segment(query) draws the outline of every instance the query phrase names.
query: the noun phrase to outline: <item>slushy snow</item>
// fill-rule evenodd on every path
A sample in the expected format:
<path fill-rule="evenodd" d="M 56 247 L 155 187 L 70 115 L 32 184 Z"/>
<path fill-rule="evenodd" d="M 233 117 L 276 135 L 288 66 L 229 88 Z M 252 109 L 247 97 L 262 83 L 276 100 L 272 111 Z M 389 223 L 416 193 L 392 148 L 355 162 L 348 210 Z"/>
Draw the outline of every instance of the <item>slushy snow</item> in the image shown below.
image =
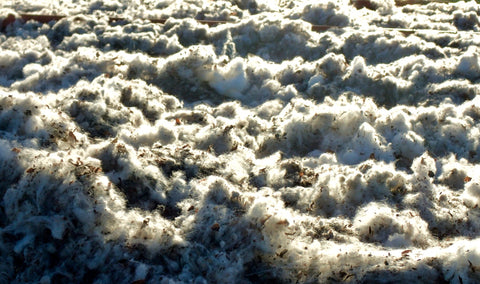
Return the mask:
<path fill-rule="evenodd" d="M 287 1 L 131 1 L 111 0 L 62 2 L 17 0 L 0 3 L 0 23 L 10 14 L 18 18 L 21 13 L 63 14 L 63 19 L 46 23 L 15 21 L 0 32 L 0 283 L 313 283 L 341 282 L 476 283 L 480 281 L 480 74 L 480 7 L 473 1 L 450 4 L 396 5 L 402 1 Z M 337 26 L 326 31 L 312 32 L 312 24 Z M 211 27 L 195 20 L 229 21 Z M 167 18 L 166 24 L 152 24 L 147 18 Z M 112 16 L 124 17 L 124 21 L 108 22 Z"/>

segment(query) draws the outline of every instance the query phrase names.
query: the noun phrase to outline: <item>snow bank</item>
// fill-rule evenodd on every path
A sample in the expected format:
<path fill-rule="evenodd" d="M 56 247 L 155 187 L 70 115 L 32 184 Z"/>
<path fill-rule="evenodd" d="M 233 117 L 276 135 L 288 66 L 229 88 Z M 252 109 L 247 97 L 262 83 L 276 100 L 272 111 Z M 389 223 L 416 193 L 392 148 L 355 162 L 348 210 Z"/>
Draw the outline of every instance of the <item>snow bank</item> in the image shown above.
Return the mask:
<path fill-rule="evenodd" d="M 480 155 L 480 117 L 478 36 L 480 10 L 475 2 L 396 6 L 396 1 L 363 1 L 363 6 L 351 1 L 194 1 L 67 1 L 55 5 L 47 1 L 17 1 L 0 4 L 1 15 L 37 12 L 65 14 L 67 18 L 45 24 L 17 21 L 0 32 L 0 283 L 144 283 L 333 282 L 431 282 L 474 283 L 479 281 L 480 181 L 478 176 Z M 194 20 L 229 20 L 213 28 Z M 336 25 L 332 30 L 312 32 L 311 25 Z M 167 18 L 165 24 L 150 24 L 147 17 Z M 108 16 L 121 16 L 128 20 L 108 23 Z M 407 34 L 397 29 L 430 29 Z"/>

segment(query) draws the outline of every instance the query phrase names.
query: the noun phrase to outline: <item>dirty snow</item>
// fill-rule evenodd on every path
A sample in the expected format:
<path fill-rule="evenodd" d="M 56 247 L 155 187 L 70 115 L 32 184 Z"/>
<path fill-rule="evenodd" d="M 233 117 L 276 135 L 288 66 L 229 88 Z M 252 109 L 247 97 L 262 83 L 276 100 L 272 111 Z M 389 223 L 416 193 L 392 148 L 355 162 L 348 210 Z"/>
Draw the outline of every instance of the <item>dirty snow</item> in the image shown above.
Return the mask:
<path fill-rule="evenodd" d="M 198 283 L 303 282 L 427 282 L 475 283 L 480 281 L 480 36 L 480 8 L 474 1 L 442 4 L 396 6 L 395 1 L 369 1 L 366 9 L 346 1 L 133 1 L 111 0 L 58 2 L 17 0 L 0 3 L 1 17 L 30 12 L 68 15 L 64 19 L 46 24 L 17 21 L 0 32 L 0 283 Z M 212 28 L 193 19 L 230 21 Z M 312 25 L 333 25 L 338 27 L 323 32 L 312 32 Z M 144 18 L 167 18 L 166 24 L 152 24 Z M 108 23 L 109 16 L 125 17 L 126 21 Z M 418 29 L 413 34 L 400 29 Z"/>

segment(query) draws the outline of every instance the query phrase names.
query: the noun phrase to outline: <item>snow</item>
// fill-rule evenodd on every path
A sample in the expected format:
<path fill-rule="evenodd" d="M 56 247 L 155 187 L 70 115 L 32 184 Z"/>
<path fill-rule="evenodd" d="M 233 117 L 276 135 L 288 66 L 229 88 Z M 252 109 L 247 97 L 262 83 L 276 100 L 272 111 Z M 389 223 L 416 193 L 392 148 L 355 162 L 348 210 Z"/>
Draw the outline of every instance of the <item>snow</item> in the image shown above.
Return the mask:
<path fill-rule="evenodd" d="M 479 8 L 475 1 L 400 6 L 398 1 L 354 1 L 126 1 L 112 0 L 59 2 L 18 0 L 0 3 L 0 22 L 8 16 L 31 12 L 67 15 L 61 20 L 45 23 L 17 21 L 1 29 L 0 43 L 0 283 L 139 283 L 362 282 L 427 282 L 475 283 L 480 281 L 480 180 L 478 176 L 480 155 Z M 311 25 L 336 25 L 327 31 L 314 32 Z M 195 20 L 229 21 L 212 27 Z M 165 24 L 150 23 L 147 18 L 166 18 Z M 124 21 L 109 22 L 109 17 L 123 17 Z"/>

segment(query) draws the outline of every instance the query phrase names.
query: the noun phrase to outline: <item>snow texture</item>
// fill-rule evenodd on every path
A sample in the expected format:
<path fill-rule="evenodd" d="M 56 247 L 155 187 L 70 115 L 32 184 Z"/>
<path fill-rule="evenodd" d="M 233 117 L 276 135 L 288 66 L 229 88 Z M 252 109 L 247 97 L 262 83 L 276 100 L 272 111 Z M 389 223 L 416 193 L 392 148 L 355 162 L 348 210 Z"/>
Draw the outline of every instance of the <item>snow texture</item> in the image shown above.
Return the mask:
<path fill-rule="evenodd" d="M 301 1 L 240 0 L 236 1 L 111 0 L 83 1 L 14 0 L 0 3 L 0 22 L 10 14 L 35 13 L 62 14 L 68 17 L 48 23 L 15 21 L 0 32 L 0 283 L 320 283 L 333 282 L 480 283 L 480 36 L 480 8 L 474 1 L 397 6 L 398 1 Z M 212 28 L 195 20 L 228 20 Z M 311 25 L 335 25 L 331 30 L 314 32 Z M 146 18 L 165 18 L 165 24 L 153 24 Z M 110 16 L 124 17 L 126 21 L 108 22 Z M 413 34 L 400 29 L 418 29 Z"/>

